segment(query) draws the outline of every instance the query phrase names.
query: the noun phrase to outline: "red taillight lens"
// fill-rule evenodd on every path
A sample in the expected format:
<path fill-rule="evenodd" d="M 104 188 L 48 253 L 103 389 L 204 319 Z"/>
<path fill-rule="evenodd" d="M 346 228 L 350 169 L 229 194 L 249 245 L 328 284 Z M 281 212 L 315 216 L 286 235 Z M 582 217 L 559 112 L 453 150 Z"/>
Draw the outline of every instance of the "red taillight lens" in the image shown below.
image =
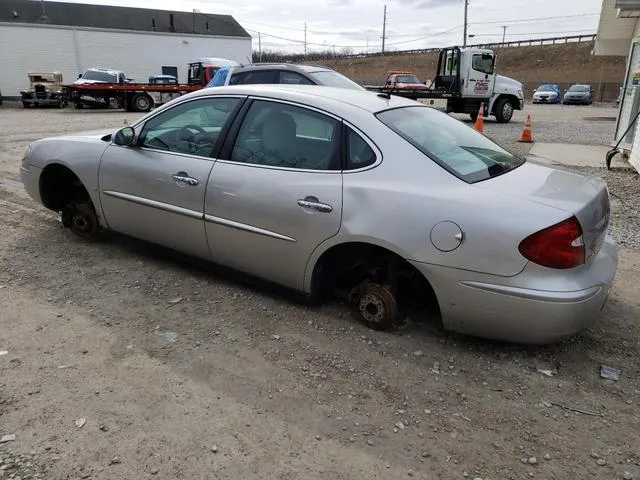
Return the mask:
<path fill-rule="evenodd" d="M 585 250 L 581 226 L 575 216 L 562 222 L 535 233 L 528 237 L 520 243 L 519 250 L 522 255 L 529 260 L 542 266 L 559 269 L 568 269 L 584 264 L 585 260 Z"/>

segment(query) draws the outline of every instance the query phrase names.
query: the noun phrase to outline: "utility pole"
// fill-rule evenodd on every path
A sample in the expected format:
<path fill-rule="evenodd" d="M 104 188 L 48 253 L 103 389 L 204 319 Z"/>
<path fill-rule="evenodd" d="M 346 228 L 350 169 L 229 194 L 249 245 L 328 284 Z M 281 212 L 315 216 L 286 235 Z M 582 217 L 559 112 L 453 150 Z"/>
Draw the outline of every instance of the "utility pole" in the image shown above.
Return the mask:
<path fill-rule="evenodd" d="M 383 19 L 382 40 L 381 52 L 384 53 L 385 49 L 386 29 L 386 19 L 387 7 L 385 3 L 384 8 Z"/>
<path fill-rule="evenodd" d="M 468 12 L 469 0 L 463 0 L 464 2 L 464 22 L 463 43 L 463 47 L 467 47 L 467 40 L 468 18 Z"/>
<path fill-rule="evenodd" d="M 502 42 L 503 46 L 505 44 L 506 30 L 509 27 L 507 26 L 503 26 L 501 27 L 503 30 L 503 35 Z"/>
<path fill-rule="evenodd" d="M 307 23 L 305 20 L 304 29 L 304 55 L 306 58 L 307 54 Z"/>
<path fill-rule="evenodd" d="M 262 63 L 262 57 L 261 40 L 261 34 L 262 33 L 258 32 L 259 50 L 259 62 Z"/>

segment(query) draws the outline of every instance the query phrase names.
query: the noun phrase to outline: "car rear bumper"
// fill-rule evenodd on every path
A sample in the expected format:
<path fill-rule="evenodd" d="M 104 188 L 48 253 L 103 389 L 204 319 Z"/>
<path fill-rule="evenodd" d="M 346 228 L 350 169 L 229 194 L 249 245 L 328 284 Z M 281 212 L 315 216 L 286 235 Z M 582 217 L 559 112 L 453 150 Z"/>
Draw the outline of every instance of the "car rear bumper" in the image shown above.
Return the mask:
<path fill-rule="evenodd" d="M 552 343 L 573 335 L 587 327 L 595 321 L 606 304 L 616 272 L 618 260 L 617 247 L 612 239 L 608 238 L 593 262 L 582 271 L 568 274 L 569 281 L 564 284 L 580 287 L 565 290 L 557 289 L 545 289 L 545 286 L 558 282 L 545 282 L 544 277 L 528 276 L 527 269 L 515 277 L 502 278 L 445 268 L 412 262 L 431 282 L 439 301 L 443 324 L 446 329 L 481 337 L 527 344 L 543 344 Z M 547 275 L 559 275 L 550 270 Z"/>

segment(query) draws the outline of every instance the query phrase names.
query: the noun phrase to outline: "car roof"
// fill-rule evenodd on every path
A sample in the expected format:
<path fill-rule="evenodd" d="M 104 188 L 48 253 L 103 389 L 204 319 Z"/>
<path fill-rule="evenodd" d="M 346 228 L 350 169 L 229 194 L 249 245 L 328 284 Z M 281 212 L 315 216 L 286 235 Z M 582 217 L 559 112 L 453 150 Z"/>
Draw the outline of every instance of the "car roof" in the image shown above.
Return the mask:
<path fill-rule="evenodd" d="M 388 98 L 384 95 L 375 92 L 345 88 L 314 85 L 256 84 L 245 85 L 223 86 L 199 90 L 182 97 L 191 99 L 203 96 L 220 95 L 237 95 L 260 96 L 303 103 L 311 106 L 324 107 L 329 109 L 337 104 L 347 104 L 374 113 L 394 108 L 413 106 L 423 106 L 419 102 L 393 95 Z"/>
<path fill-rule="evenodd" d="M 252 70 L 273 69 L 282 69 L 287 70 L 307 72 L 324 71 L 332 71 L 328 67 L 312 65 L 291 64 L 285 63 L 261 63 L 259 64 L 243 65 L 235 67 L 234 71 Z"/>

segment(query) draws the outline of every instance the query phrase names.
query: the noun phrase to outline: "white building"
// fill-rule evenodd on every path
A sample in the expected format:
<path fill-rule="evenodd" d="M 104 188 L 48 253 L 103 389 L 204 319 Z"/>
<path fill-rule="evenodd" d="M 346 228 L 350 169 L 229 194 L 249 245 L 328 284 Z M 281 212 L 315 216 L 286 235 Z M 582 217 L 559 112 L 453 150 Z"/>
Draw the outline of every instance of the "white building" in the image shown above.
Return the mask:
<path fill-rule="evenodd" d="M 186 82 L 188 63 L 204 57 L 220 57 L 245 63 L 252 58 L 251 37 L 233 17 L 226 15 L 205 14 L 198 12 L 181 12 L 31 0 L 0 0 L 0 91 L 5 98 L 19 97 L 19 92 L 28 85 L 27 72 L 32 71 L 58 71 L 62 73 L 64 82 L 70 84 L 88 67 L 102 67 L 124 71 L 128 77 L 142 83 L 147 82 L 149 76 L 163 73 L 177 75 L 180 82 Z"/>
<path fill-rule="evenodd" d="M 628 157 L 631 164 L 636 170 L 640 172 L 640 122 L 638 118 L 640 111 L 640 0 L 603 0 L 594 52 L 595 55 L 627 57 L 627 64 L 616 126 L 615 137 L 612 142 L 612 146 L 619 144 L 620 151 Z"/>

